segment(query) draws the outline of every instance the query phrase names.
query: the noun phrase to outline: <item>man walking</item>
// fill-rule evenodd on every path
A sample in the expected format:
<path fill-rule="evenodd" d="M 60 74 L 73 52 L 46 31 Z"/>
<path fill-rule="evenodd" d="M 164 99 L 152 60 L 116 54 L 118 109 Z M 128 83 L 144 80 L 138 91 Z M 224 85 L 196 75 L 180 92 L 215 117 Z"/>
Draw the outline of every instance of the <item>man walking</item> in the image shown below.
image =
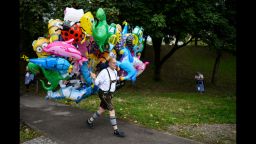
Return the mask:
<path fill-rule="evenodd" d="M 101 116 L 106 110 L 109 110 L 109 114 L 110 122 L 112 126 L 114 131 L 114 135 L 120 137 L 125 137 L 124 132 L 119 131 L 118 127 L 117 126 L 117 122 L 115 114 L 115 111 L 113 106 L 111 100 L 116 89 L 116 83 L 119 78 L 117 75 L 116 66 L 116 59 L 114 58 L 110 58 L 109 61 L 109 66 L 101 71 L 96 78 L 96 75 L 92 73 L 91 76 L 94 80 L 94 84 L 98 86 L 99 87 L 99 91 L 98 94 L 101 101 L 100 104 L 99 108 L 87 121 L 87 125 L 91 128 L 95 127 L 94 126 L 94 120 L 95 120 Z"/>

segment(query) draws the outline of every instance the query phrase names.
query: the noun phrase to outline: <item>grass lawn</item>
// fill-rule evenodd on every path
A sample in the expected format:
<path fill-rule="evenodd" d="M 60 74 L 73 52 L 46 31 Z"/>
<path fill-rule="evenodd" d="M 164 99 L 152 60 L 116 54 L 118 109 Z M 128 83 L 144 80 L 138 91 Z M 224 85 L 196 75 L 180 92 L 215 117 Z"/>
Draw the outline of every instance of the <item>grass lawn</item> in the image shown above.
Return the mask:
<path fill-rule="evenodd" d="M 189 93 L 184 92 L 166 93 L 159 93 L 155 92 L 148 93 L 140 92 L 135 90 L 132 92 L 127 92 L 120 90 L 115 96 L 113 100 L 114 105 L 117 113 L 117 117 L 128 121 L 143 125 L 147 127 L 165 130 L 171 125 L 176 124 L 199 124 L 206 123 L 210 124 L 219 123 L 236 123 L 236 110 L 235 101 L 234 97 L 221 97 L 214 95 L 207 94 Z M 80 108 L 95 111 L 98 106 L 100 101 L 97 96 L 92 96 L 77 105 Z"/>
<path fill-rule="evenodd" d="M 26 123 L 21 122 L 20 125 L 20 143 L 23 143 L 24 142 L 35 138 L 41 136 L 41 133 L 38 132 L 34 130 L 25 124 Z"/>
<path fill-rule="evenodd" d="M 223 54 L 218 72 L 216 76 L 216 86 L 210 83 L 212 70 L 215 58 L 215 53 L 206 47 L 198 46 L 200 47 L 189 46 L 180 49 L 169 59 L 164 64 L 161 73 L 162 80 L 158 82 L 153 81 L 154 68 L 153 70 L 153 60 L 154 56 L 152 46 L 147 46 L 145 50 L 145 57 L 141 60 L 150 62 L 150 64 L 142 74 L 137 79 L 135 85 L 132 85 L 129 80 L 124 87 L 117 91 L 113 99 L 113 103 L 115 107 L 118 119 L 120 119 L 146 127 L 167 131 L 170 126 L 177 125 L 190 125 L 213 124 L 236 124 L 236 57 L 228 54 Z M 94 112 L 98 107 L 100 102 L 97 95 L 93 95 L 82 101 L 79 104 L 71 103 L 73 106 Z M 199 71 L 204 74 L 205 80 L 205 93 L 202 94 L 196 93 L 194 76 L 197 71 Z M 169 51 L 169 47 L 162 46 L 161 57 Z M 174 133 L 178 135 L 190 138 L 191 134 L 186 134 L 182 133 Z M 40 95 L 45 96 L 46 93 L 40 85 Z M 57 100 L 60 102 L 65 102 L 65 100 Z M 200 140 L 203 142 L 207 142 L 207 140 Z M 194 139 L 201 141 L 197 138 L 191 138 Z"/>

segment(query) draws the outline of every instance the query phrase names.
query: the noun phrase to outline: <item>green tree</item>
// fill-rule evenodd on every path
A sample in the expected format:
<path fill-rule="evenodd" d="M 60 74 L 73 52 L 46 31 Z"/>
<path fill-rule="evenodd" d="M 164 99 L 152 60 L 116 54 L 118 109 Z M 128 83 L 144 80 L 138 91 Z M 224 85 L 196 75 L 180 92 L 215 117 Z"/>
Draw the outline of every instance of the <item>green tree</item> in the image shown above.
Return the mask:
<path fill-rule="evenodd" d="M 235 0 L 199 0 L 195 1 L 185 0 L 178 0 L 174 1 L 164 0 L 157 0 L 145 1 L 141 0 L 129 1 L 124 1 L 120 0 L 117 6 L 120 12 L 121 20 L 128 19 L 131 26 L 138 24 L 144 27 L 145 31 L 144 30 L 145 35 L 150 35 L 152 38 L 154 50 L 154 69 L 155 73 L 154 80 L 160 80 L 162 66 L 177 50 L 186 46 L 194 38 L 200 38 L 212 48 L 215 49 L 217 54 L 215 63 L 213 67 L 212 82 L 214 82 L 218 64 L 220 60 L 221 52 L 223 50 L 231 52 L 235 52 L 235 36 L 236 38 L 235 29 L 236 25 L 235 14 Z M 170 46 L 170 51 L 164 55 L 162 59 L 160 55 L 161 51 L 161 45 L 163 36 L 167 42 L 174 38 L 176 39 L 174 45 Z M 183 45 L 178 45 L 178 41 L 183 41 Z"/>
<path fill-rule="evenodd" d="M 36 1 L 20 0 L 20 14 L 21 12 L 20 22 L 22 49 L 29 49 L 25 47 L 31 46 L 31 42 L 46 33 L 47 33 L 47 20 L 51 18 L 64 18 L 64 7 L 72 7 L 86 11 L 90 11 L 95 15 L 96 10 L 101 6 L 106 12 L 108 24 L 113 23 L 121 24 L 125 19 L 129 24 L 129 30 L 138 25 L 143 27 L 145 37 L 150 36 L 152 37 L 154 52 L 154 80 L 160 80 L 161 76 L 161 69 L 163 64 L 179 49 L 187 45 L 194 38 L 199 38 L 209 45 L 209 47 L 215 50 L 217 54 L 215 63 L 213 67 L 212 82 L 215 83 L 215 77 L 220 61 L 222 51 L 235 52 L 235 43 L 236 34 L 235 30 L 236 26 L 235 9 L 236 4 L 234 0 L 199 0 L 195 1 L 185 0 L 153 0 L 149 1 L 143 0 L 91 0 L 86 1 L 78 0 L 72 0 L 63 1 L 59 0 L 34 2 Z M 163 37 L 166 42 L 168 42 L 172 39 L 175 39 L 175 44 L 170 47 L 170 51 L 161 58 L 161 45 Z M 178 45 L 178 41 L 183 41 L 183 45 Z"/>
<path fill-rule="evenodd" d="M 235 10 L 236 4 L 234 0 L 221 0 L 217 1 L 213 1 L 214 3 L 215 4 L 207 5 L 207 7 L 213 10 L 205 14 L 206 10 L 202 11 L 202 13 L 204 12 L 205 17 L 204 21 L 203 21 L 205 25 L 204 24 L 203 30 L 201 30 L 199 34 L 202 40 L 206 43 L 207 43 L 210 48 L 216 51 L 216 56 L 212 72 L 211 83 L 216 84 L 216 74 L 219 68 L 220 61 L 222 54 L 223 51 L 230 52 L 228 53 L 236 54 L 236 21 L 235 16 L 236 12 Z"/>
<path fill-rule="evenodd" d="M 35 38 L 43 35 L 42 31 L 46 31 L 47 26 L 43 19 L 44 16 L 46 11 L 49 9 L 47 2 L 48 1 L 37 1 L 39 2 L 34 1 L 24 0 L 20 0 L 20 18 L 19 16 L 20 22 L 20 46 L 21 51 L 24 51 L 30 54 L 32 54 L 32 52 L 30 48 L 32 48 L 31 43 L 32 45 L 32 40 L 36 39 Z"/>

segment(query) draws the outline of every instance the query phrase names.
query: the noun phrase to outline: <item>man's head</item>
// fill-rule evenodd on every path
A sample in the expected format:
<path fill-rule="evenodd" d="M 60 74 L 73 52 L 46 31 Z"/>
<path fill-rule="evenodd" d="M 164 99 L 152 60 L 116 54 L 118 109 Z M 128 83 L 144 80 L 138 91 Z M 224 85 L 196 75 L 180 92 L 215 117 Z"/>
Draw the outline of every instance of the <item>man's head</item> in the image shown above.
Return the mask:
<path fill-rule="evenodd" d="M 109 62 L 109 67 L 114 70 L 115 68 L 116 70 L 116 59 L 112 57 L 110 58 L 108 64 Z"/>

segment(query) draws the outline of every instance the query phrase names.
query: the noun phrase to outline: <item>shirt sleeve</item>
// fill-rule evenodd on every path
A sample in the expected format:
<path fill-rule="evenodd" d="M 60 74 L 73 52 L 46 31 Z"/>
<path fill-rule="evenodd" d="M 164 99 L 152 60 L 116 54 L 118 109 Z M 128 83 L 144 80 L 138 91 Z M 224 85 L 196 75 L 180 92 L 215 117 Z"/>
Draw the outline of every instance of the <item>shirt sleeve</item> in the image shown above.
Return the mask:
<path fill-rule="evenodd" d="M 97 76 L 95 80 L 95 83 L 94 84 L 98 86 L 100 85 L 100 82 L 101 84 L 104 77 L 104 73 L 105 69 L 103 69 Z"/>

